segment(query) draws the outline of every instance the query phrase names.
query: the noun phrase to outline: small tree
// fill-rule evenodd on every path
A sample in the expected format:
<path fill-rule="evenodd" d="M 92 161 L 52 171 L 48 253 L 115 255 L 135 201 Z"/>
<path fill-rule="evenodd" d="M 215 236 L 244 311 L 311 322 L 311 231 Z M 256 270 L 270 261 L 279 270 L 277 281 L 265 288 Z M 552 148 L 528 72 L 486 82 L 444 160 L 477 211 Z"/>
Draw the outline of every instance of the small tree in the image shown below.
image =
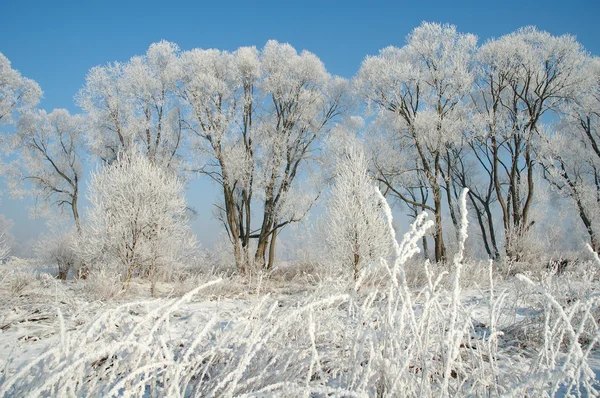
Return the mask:
<path fill-rule="evenodd" d="M 72 230 L 65 232 L 53 231 L 49 234 L 42 237 L 38 242 L 35 248 L 37 258 L 45 264 L 49 264 L 56 265 L 58 271 L 57 278 L 63 280 L 67 279 L 68 274 L 70 270 L 79 268 L 79 259 L 76 252 L 76 247 L 77 231 Z"/>
<path fill-rule="evenodd" d="M 325 238 L 328 249 L 329 262 L 335 267 L 346 269 L 351 268 L 354 280 L 358 278 L 361 270 L 370 265 L 380 264 L 380 258 L 388 258 L 391 253 L 390 238 L 379 196 L 373 183 L 367 172 L 368 161 L 360 145 L 352 140 L 338 149 L 332 151 L 339 157 L 334 172 L 334 183 L 331 194 L 326 205 L 327 212 L 326 221 Z"/>
<path fill-rule="evenodd" d="M 92 175 L 88 190 L 88 198 L 91 204 L 88 215 L 88 224 L 84 231 L 79 247 L 83 261 L 92 269 L 106 267 L 110 270 L 121 274 L 123 282 L 127 282 L 134 276 L 149 277 L 154 283 L 160 271 L 186 259 L 196 247 L 196 241 L 188 225 L 185 199 L 183 193 L 183 185 L 174 174 L 154 164 L 144 154 L 134 151 L 119 155 L 115 161 Z"/>

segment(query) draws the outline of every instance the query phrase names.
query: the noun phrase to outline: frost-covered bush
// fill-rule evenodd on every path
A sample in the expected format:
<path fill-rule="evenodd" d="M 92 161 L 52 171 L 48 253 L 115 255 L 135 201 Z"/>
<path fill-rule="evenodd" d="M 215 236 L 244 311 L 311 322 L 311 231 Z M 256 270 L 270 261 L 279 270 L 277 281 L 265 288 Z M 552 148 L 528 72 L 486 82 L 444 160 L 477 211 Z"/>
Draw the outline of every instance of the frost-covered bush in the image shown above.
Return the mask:
<path fill-rule="evenodd" d="M 34 284 L 36 280 L 35 275 L 27 272 L 19 271 L 11 271 L 5 278 L 4 282 L 10 293 L 14 296 L 22 294 L 27 288 Z"/>
<path fill-rule="evenodd" d="M 78 250 L 85 264 L 92 269 L 104 269 L 121 275 L 123 281 L 128 281 L 135 276 L 147 277 L 155 281 L 166 268 L 186 261 L 196 248 L 196 241 L 189 227 L 182 184 L 175 175 L 154 164 L 145 156 L 137 152 L 130 152 L 120 155 L 116 161 L 93 174 L 89 186 L 88 195 L 91 205 L 88 214 L 87 224 L 83 230 Z"/>
<path fill-rule="evenodd" d="M 77 235 L 76 231 L 70 231 L 63 233 L 52 233 L 41 237 L 35 248 L 36 257 L 44 264 L 57 266 L 58 271 L 57 276 L 58 279 L 66 279 L 70 270 L 79 268 L 81 264 L 76 249 L 76 245 Z"/>
<path fill-rule="evenodd" d="M 218 272 L 232 273 L 236 271 L 235 258 L 231 249 L 231 243 L 225 233 L 220 233 L 217 237 L 212 247 L 207 251 L 206 256 L 207 267 Z"/>
<path fill-rule="evenodd" d="M 123 289 L 123 284 L 121 279 L 121 275 L 107 268 L 94 268 L 88 271 L 85 278 L 85 292 L 94 300 L 106 301 L 116 298 L 125 291 Z"/>

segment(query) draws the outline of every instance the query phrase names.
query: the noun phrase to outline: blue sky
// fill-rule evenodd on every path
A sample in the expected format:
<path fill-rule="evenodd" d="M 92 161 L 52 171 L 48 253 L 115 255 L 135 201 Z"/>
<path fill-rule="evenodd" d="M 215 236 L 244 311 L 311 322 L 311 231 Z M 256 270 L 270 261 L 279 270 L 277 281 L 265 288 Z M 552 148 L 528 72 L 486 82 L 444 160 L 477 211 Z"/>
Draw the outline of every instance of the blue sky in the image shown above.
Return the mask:
<path fill-rule="evenodd" d="M 381 1 L 364 2 L 331 0 L 286 2 L 276 1 L 171 1 L 84 1 L 4 0 L 0 6 L 0 50 L 23 75 L 37 81 L 45 94 L 40 106 L 45 109 L 66 108 L 72 112 L 79 112 L 72 98 L 82 86 L 87 72 L 91 67 L 113 61 L 127 61 L 131 56 L 143 54 L 151 43 L 164 39 L 175 42 L 184 50 L 199 47 L 231 50 L 247 45 L 261 47 L 270 39 L 291 43 L 298 50 L 306 49 L 318 55 L 331 73 L 350 78 L 356 72 L 365 56 L 370 55 L 389 45 L 402 46 L 406 35 L 423 21 L 455 24 L 459 31 L 473 33 L 479 36 L 481 42 L 491 37 L 497 37 L 527 25 L 534 25 L 555 35 L 571 33 L 594 55 L 600 55 L 600 24 L 596 23 L 600 12 L 600 0 L 542 1 L 429 1 L 425 2 Z M 214 187 L 196 180 L 190 184 L 188 202 L 201 212 L 193 226 L 203 242 L 210 243 L 218 227 L 208 209 L 215 193 Z M 1 212 L 16 222 L 13 232 L 20 241 L 36 237 L 44 222 L 27 220 L 26 201 L 14 201 L 4 195 L 0 207 Z M 0 191 L 5 188 L 0 180 Z"/>

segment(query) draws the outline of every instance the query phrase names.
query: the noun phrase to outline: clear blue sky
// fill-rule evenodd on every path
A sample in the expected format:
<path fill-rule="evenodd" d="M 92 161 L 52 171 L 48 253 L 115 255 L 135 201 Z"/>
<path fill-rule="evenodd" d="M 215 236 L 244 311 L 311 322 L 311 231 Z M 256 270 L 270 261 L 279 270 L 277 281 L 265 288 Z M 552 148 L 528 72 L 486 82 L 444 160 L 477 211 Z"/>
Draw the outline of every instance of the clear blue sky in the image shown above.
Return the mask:
<path fill-rule="evenodd" d="M 260 48 L 270 39 L 291 43 L 298 50 L 306 49 L 318 55 L 331 73 L 350 78 L 357 70 L 363 58 L 389 45 L 402 46 L 406 35 L 423 21 L 429 21 L 455 24 L 459 31 L 477 34 L 481 41 L 508 33 L 526 25 L 534 25 L 555 35 L 571 32 L 593 54 L 600 55 L 600 0 L 540 1 L 450 1 L 343 1 L 333 0 L 288 2 L 284 1 L 150 1 L 105 0 L 97 1 L 3 0 L 0 6 L 0 50 L 23 75 L 37 81 L 45 94 L 40 106 L 46 109 L 65 108 L 78 113 L 72 97 L 83 84 L 87 72 L 91 67 L 113 61 L 127 61 L 131 56 L 143 54 L 151 43 L 164 39 L 175 42 L 184 50 L 198 47 L 232 50 L 244 45 L 255 45 Z M 204 242 L 209 243 L 219 227 L 212 219 L 208 206 L 213 201 L 214 189 L 203 183 L 192 181 L 187 201 L 201 212 L 193 227 Z M 19 241 L 35 237 L 44 223 L 27 220 L 26 202 L 11 200 L 3 195 L 0 212 L 16 221 L 13 231 Z M 5 187 L 0 181 L 0 191 Z"/>

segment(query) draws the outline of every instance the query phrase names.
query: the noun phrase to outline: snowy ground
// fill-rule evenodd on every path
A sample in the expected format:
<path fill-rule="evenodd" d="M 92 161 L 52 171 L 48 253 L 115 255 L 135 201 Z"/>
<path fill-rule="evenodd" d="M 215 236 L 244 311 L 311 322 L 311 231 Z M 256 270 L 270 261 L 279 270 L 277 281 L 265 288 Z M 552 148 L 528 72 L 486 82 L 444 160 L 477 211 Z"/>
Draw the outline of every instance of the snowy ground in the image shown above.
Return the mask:
<path fill-rule="evenodd" d="M 357 290 L 339 283 L 309 283 L 255 279 L 248 282 L 234 278 L 225 279 L 186 297 L 180 284 L 159 284 L 155 298 L 150 297 L 150 284 L 134 281 L 126 295 L 105 302 L 88 295 L 85 280 L 56 281 L 44 271 L 26 265 L 1 269 L 4 280 L 0 288 L 0 396 L 91 395 L 143 395 L 153 391 L 159 396 L 236 396 L 246 394 L 250 396 L 329 396 L 417 395 L 436 396 L 447 390 L 457 395 L 564 395 L 568 389 L 574 395 L 599 395 L 600 356 L 594 347 L 599 337 L 596 280 L 582 278 L 582 273 L 542 278 L 534 288 L 514 277 L 498 278 L 491 297 L 489 284 L 472 280 L 459 290 L 459 302 L 453 302 L 452 274 L 429 280 L 430 287 L 413 286 L 405 293 L 401 287 L 367 284 Z M 560 322 L 560 311 L 543 298 L 546 291 L 563 307 L 577 334 L 575 343 L 569 339 L 569 326 Z M 575 309 L 576 302 L 588 302 L 588 307 Z"/>

